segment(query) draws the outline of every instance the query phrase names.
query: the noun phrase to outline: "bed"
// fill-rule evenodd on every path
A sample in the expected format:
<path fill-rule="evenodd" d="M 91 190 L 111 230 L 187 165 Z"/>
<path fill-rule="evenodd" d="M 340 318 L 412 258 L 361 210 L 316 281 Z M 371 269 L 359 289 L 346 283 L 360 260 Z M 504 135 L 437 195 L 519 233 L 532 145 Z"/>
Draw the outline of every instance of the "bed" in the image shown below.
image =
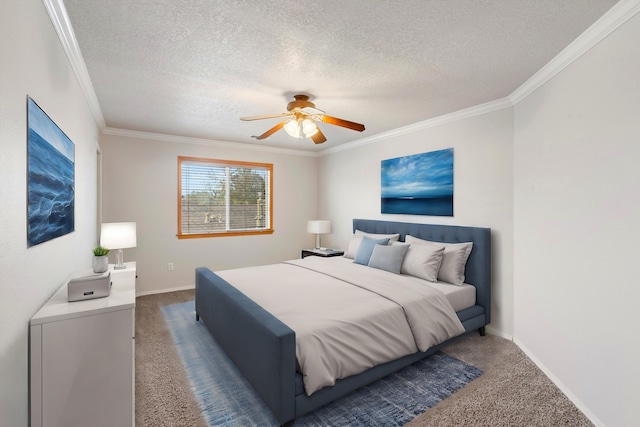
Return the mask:
<path fill-rule="evenodd" d="M 209 268 L 201 267 L 196 269 L 196 321 L 202 320 L 210 332 L 271 411 L 281 425 L 291 424 L 295 418 L 310 412 L 359 388 L 432 354 L 445 344 L 449 339 L 423 350 L 419 350 L 390 361 L 378 364 L 362 372 L 335 380 L 335 385 L 321 387 L 311 393 L 306 390 L 296 352 L 296 333 L 289 326 L 221 277 L 225 272 L 214 273 Z M 362 219 L 353 219 L 353 232 L 381 235 L 399 234 L 399 242 L 416 239 L 453 244 L 467 242 L 473 243 L 464 271 L 464 283 L 472 286 L 475 293 L 475 301 L 454 313 L 463 333 L 477 331 L 484 336 L 485 326 L 491 321 L 491 237 L 489 228 L 408 223 Z"/>

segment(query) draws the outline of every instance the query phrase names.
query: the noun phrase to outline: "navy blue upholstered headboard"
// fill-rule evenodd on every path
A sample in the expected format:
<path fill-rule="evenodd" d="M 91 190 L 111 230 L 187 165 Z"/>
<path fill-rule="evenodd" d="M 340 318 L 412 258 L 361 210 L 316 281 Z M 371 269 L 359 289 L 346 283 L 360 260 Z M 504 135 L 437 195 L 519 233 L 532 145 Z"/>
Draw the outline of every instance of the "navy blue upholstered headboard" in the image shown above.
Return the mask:
<path fill-rule="evenodd" d="M 442 225 L 409 223 L 362 219 L 353 219 L 353 230 L 360 230 L 364 232 L 382 234 L 400 234 L 400 240 L 404 241 L 407 234 L 425 240 L 450 243 L 473 242 L 473 248 L 466 265 L 465 274 L 465 282 L 476 286 L 476 303 L 484 308 L 487 325 L 490 321 L 491 305 L 491 228 Z"/>

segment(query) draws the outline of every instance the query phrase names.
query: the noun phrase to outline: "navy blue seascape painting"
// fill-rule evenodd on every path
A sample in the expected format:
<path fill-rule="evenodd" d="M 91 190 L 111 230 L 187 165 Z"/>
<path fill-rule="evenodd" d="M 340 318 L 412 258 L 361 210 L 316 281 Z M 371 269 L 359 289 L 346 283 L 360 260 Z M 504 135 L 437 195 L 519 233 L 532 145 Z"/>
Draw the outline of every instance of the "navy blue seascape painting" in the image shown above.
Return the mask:
<path fill-rule="evenodd" d="M 27 214 L 28 218 L 27 231 L 28 247 L 36 245 L 67 234 L 74 231 L 74 156 L 75 148 L 73 143 L 32 99 L 28 98 L 28 199 Z"/>
<path fill-rule="evenodd" d="M 385 160 L 381 161 L 381 214 L 399 214 L 445 216 L 453 216 L 453 191 L 454 185 L 453 148 Z"/>

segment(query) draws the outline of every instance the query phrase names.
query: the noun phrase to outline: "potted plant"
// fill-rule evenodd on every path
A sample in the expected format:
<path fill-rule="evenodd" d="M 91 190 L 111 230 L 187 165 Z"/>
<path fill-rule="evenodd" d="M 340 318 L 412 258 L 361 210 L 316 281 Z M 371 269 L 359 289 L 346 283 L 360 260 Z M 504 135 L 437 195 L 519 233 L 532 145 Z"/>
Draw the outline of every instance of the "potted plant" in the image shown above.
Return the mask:
<path fill-rule="evenodd" d="M 94 256 L 93 261 L 93 273 L 102 273 L 108 271 L 108 257 L 109 249 L 105 248 L 101 246 L 97 246 L 93 251 Z"/>

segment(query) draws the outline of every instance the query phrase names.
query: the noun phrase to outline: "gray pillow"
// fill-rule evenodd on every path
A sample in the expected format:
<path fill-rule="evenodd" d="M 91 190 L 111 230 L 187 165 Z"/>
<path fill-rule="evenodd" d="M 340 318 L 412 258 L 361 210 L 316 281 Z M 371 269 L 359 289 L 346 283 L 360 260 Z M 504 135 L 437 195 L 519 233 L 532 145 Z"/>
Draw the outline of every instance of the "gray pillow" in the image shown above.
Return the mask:
<path fill-rule="evenodd" d="M 389 238 L 378 239 L 374 239 L 364 236 L 363 237 L 357 252 L 354 258 L 354 262 L 360 264 L 364 265 L 368 265 L 369 261 L 375 245 L 387 245 Z"/>
<path fill-rule="evenodd" d="M 473 242 L 455 243 L 450 243 L 434 242 L 421 239 L 407 235 L 405 241 L 411 244 L 421 244 L 430 245 L 438 247 L 444 246 L 443 258 L 438 273 L 438 281 L 448 282 L 457 285 L 463 285 L 465 278 L 465 271 L 466 263 L 473 247 Z"/>
<path fill-rule="evenodd" d="M 397 274 L 399 274 L 406 254 L 409 247 L 408 245 L 399 245 L 389 246 L 375 245 L 367 266 L 388 271 Z"/>

